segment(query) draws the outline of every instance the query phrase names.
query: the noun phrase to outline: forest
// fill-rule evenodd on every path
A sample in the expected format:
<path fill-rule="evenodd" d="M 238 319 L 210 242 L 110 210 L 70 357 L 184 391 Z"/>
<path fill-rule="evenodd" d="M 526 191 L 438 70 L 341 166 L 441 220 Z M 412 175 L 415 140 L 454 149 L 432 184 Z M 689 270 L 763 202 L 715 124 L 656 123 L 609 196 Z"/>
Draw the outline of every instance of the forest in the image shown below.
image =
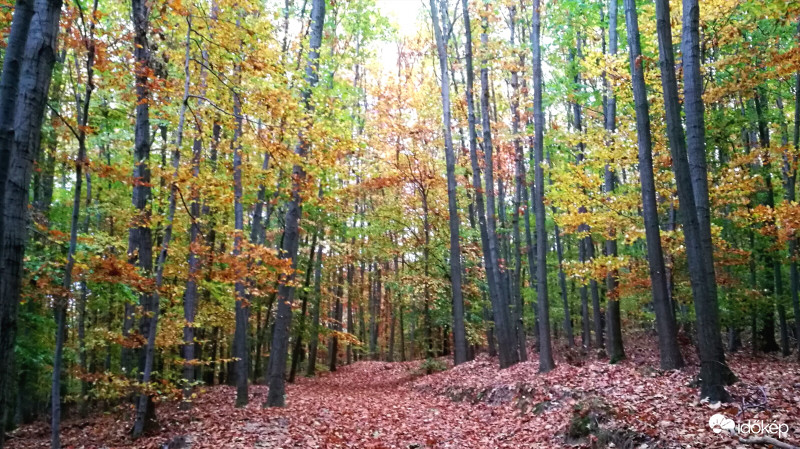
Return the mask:
<path fill-rule="evenodd" d="M 800 205 L 797 198 L 800 134 L 800 1 L 792 0 L 131 0 L 0 0 L 0 449 L 54 448 L 724 448 L 800 447 Z"/>

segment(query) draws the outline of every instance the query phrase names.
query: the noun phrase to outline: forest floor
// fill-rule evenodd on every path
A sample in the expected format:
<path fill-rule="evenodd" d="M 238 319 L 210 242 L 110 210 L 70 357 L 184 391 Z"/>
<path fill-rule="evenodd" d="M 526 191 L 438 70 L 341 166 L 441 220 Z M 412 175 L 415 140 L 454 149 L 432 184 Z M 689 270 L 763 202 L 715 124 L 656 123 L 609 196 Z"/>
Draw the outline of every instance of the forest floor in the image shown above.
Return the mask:
<path fill-rule="evenodd" d="M 741 381 L 729 388 L 735 402 L 728 404 L 709 404 L 698 401 L 698 389 L 690 386 L 696 374 L 696 357 L 689 356 L 690 369 L 661 373 L 652 347 L 628 348 L 628 359 L 615 365 L 566 349 L 557 350 L 557 369 L 539 375 L 537 361 L 528 361 L 499 372 L 496 360 L 482 355 L 472 362 L 427 376 L 419 371 L 420 362 L 359 362 L 313 379 L 303 378 L 287 387 L 287 408 L 263 409 L 267 387 L 251 386 L 250 406 L 234 409 L 235 389 L 224 386 L 205 388 L 190 411 L 180 410 L 177 403 L 165 402 L 157 406 L 161 429 L 157 434 L 133 441 L 128 438 L 131 414 L 121 411 L 98 413 L 88 419 L 69 419 L 63 425 L 62 443 L 65 448 L 160 448 L 171 442 L 170 448 L 478 448 L 543 448 L 576 447 L 682 448 L 765 447 L 740 443 L 728 434 L 711 432 L 708 422 L 713 413 L 725 413 L 737 423 L 758 420 L 787 424 L 790 432 L 780 440 L 800 445 L 800 365 L 795 360 L 734 354 L 729 362 Z M 49 448 L 49 430 L 43 422 L 19 428 L 10 435 L 8 449 Z"/>

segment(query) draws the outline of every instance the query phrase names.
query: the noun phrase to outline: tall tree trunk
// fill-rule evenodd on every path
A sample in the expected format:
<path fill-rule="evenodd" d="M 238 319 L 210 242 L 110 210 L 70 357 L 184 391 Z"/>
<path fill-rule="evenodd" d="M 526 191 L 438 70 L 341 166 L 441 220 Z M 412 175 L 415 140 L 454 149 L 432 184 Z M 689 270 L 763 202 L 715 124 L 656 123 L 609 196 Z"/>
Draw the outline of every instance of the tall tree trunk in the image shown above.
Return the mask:
<path fill-rule="evenodd" d="M 481 239 L 481 245 L 490 301 L 494 308 L 500 300 L 500 286 L 496 268 L 497 258 L 492 258 L 489 248 L 489 240 L 487 226 L 487 217 L 485 209 L 484 195 L 480 173 L 480 167 L 477 152 L 477 139 L 474 97 L 474 76 L 471 27 L 468 0 L 462 0 L 462 4 L 465 33 L 465 55 L 466 87 L 465 91 L 467 107 L 470 156 L 472 172 L 472 184 L 474 193 Z M 493 339 L 490 339 L 490 348 L 494 348 Z"/>
<path fill-rule="evenodd" d="M 128 247 L 128 262 L 138 267 L 143 277 L 150 277 L 153 268 L 152 239 L 152 232 L 149 225 L 151 213 L 148 203 L 151 197 L 151 175 L 149 163 L 151 149 L 149 108 L 150 98 L 149 80 L 150 76 L 150 53 L 148 39 L 150 7 L 142 0 L 131 0 L 134 32 L 134 56 L 136 71 L 135 87 L 137 101 L 136 105 L 135 140 L 132 202 L 138 215 L 133 221 L 129 230 Z M 135 306 L 126 301 L 123 322 L 123 338 L 128 338 L 135 322 Z M 123 346 L 121 358 L 122 369 L 129 377 L 136 377 L 133 360 L 133 351 Z M 140 292 L 139 301 L 143 311 L 148 312 L 152 311 L 152 292 Z"/>
<path fill-rule="evenodd" d="M 645 223 L 645 229 L 651 285 L 657 323 L 661 369 L 665 370 L 682 368 L 684 363 L 677 341 L 677 328 L 672 306 L 669 300 L 667 289 L 667 282 L 659 229 L 652 156 L 652 144 L 649 111 L 643 67 L 641 63 L 641 48 L 637 14 L 635 0 L 624 0 L 627 28 L 631 74 L 636 114 L 639 167 L 642 197 L 642 212 Z M 609 299 L 609 308 L 614 301 L 618 304 L 618 300 Z"/>
<path fill-rule="evenodd" d="M 579 100 L 581 78 L 580 73 L 580 62 L 582 58 L 582 46 L 581 33 L 576 32 L 576 46 L 574 51 L 570 51 L 569 61 L 574 73 L 572 92 L 574 99 L 571 105 L 572 113 L 572 123 L 574 130 L 579 136 L 583 135 L 582 110 Z M 555 237 L 559 263 L 559 282 L 561 286 L 565 313 L 565 330 L 568 337 L 568 345 L 573 347 L 574 343 L 572 338 L 573 332 L 569 319 L 565 276 L 563 270 L 563 252 L 561 248 L 560 237 L 556 229 Z M 588 315 L 588 286 L 584 281 L 580 288 L 582 328 L 582 341 L 584 346 L 588 346 L 590 325 Z M 589 226 L 582 222 L 578 227 L 578 233 L 585 236 L 579 239 L 578 243 L 579 263 L 584 264 L 591 261 L 587 256 L 587 252 L 593 248 L 591 239 Z M 585 147 L 582 137 L 579 137 L 579 141 L 576 147 L 576 168 L 580 170 L 580 166 L 584 159 L 584 151 Z M 585 214 L 589 212 L 585 205 L 581 205 L 578 209 L 579 214 Z M 555 207 L 551 208 L 555 216 Z"/>
<path fill-rule="evenodd" d="M 53 68 L 56 58 L 56 45 L 61 7 L 59 0 L 19 0 L 16 4 L 3 63 L 3 72 L 0 81 L 0 207 L 0 291 L 0 361 L 0 431 L 0 447 L 4 441 L 4 431 L 11 402 L 9 385 L 14 377 L 13 358 L 27 228 L 27 212 L 28 190 L 35 156 L 38 152 L 42 122 Z"/>
<path fill-rule="evenodd" d="M 61 393 L 62 388 L 61 381 L 63 358 L 63 348 L 66 336 L 65 330 L 68 306 L 72 288 L 72 271 L 74 267 L 83 180 L 83 172 L 86 156 L 86 132 L 89 122 L 89 109 L 94 88 L 94 81 L 95 44 L 94 39 L 95 21 L 92 20 L 85 38 L 87 54 L 85 65 L 86 73 L 86 82 L 83 98 L 78 95 L 78 100 L 76 104 L 77 128 L 78 152 L 75 164 L 75 176 L 73 204 L 70 227 L 70 235 L 67 259 L 62 286 L 64 294 L 55 299 L 56 333 L 55 339 L 56 343 L 53 365 L 51 396 L 51 448 L 60 449 Z M 80 334 L 84 334 L 85 306 L 85 295 L 81 300 L 81 307 L 79 329 Z M 81 368 L 86 370 L 85 347 L 81 341 L 80 354 Z M 97 11 L 98 2 L 95 0 L 92 15 Z M 87 193 L 87 206 L 92 197 Z M 86 223 L 88 229 L 88 215 Z M 83 335 L 79 337 L 83 342 Z M 85 292 L 85 280 L 83 286 Z"/>
<path fill-rule="evenodd" d="M 276 407 L 285 407 L 285 385 L 284 378 L 288 346 L 289 329 L 291 322 L 291 306 L 295 290 L 293 285 L 294 273 L 281 276 L 281 283 L 278 290 L 278 306 L 272 338 L 268 373 L 269 379 L 269 392 L 265 406 Z M 292 269 L 296 269 L 299 238 L 299 222 L 302 214 L 301 193 L 306 176 L 305 169 L 301 163 L 297 163 L 293 166 L 291 199 L 288 204 L 284 221 L 284 235 L 282 248 L 284 256 L 290 259 Z M 310 45 L 305 74 L 305 78 L 308 84 L 303 90 L 301 95 L 306 112 L 310 115 L 313 110 L 311 99 L 312 90 L 318 82 L 319 50 L 321 44 L 325 13 L 325 0 L 313 0 L 311 14 Z M 301 161 L 306 158 L 310 145 L 305 133 L 301 131 L 295 153 Z"/>
<path fill-rule="evenodd" d="M 460 220 L 457 203 L 457 185 L 455 175 L 455 159 L 451 129 L 450 82 L 448 68 L 448 58 L 446 44 L 446 36 L 443 36 L 439 22 L 436 0 L 430 0 L 431 11 L 434 33 L 437 49 L 441 79 L 441 91 L 443 114 L 443 123 L 447 179 L 450 238 L 450 268 L 454 345 L 454 364 L 458 365 L 467 361 L 466 350 L 466 335 L 464 319 L 464 308 L 462 290 L 462 275 L 460 241 Z M 442 14 L 446 13 L 447 4 L 445 0 L 441 0 Z"/>
<path fill-rule="evenodd" d="M 532 6 L 533 13 L 532 17 L 531 40 L 533 59 L 534 121 L 534 154 L 535 158 L 534 179 L 536 188 L 533 200 L 536 220 L 537 254 L 537 285 L 539 328 L 539 372 L 547 372 L 555 367 L 552 355 L 549 316 L 549 304 L 547 288 L 547 256 L 548 246 L 547 241 L 544 197 L 543 148 L 544 118 L 542 102 L 542 67 L 540 37 L 541 31 L 540 0 L 534 0 Z"/>
<path fill-rule="evenodd" d="M 235 384 L 237 392 L 235 407 L 244 407 L 249 403 L 248 390 L 249 359 L 248 340 L 249 308 L 245 286 L 246 280 L 241 272 L 237 277 L 234 284 L 235 296 L 235 329 L 233 347 Z M 232 143 L 233 155 L 234 213 L 234 244 L 233 253 L 234 257 L 241 257 L 244 237 L 244 212 L 242 202 L 243 191 L 242 186 L 242 174 L 241 170 L 243 147 L 242 139 L 243 127 L 243 117 L 241 97 L 238 89 L 232 89 L 233 99 L 233 113 L 235 121 L 235 129 Z M 234 70 L 240 79 L 241 68 L 237 65 Z M 240 27 L 240 18 L 237 16 L 236 27 Z"/>
<path fill-rule="evenodd" d="M 512 229 L 514 244 L 515 267 L 514 276 L 514 306 L 516 310 L 515 323 L 517 343 L 519 354 L 519 360 L 523 362 L 527 361 L 527 345 L 523 319 L 524 313 L 524 307 L 522 293 L 522 247 L 520 227 L 520 212 L 524 204 L 527 213 L 527 186 L 524 162 L 524 155 L 521 138 L 519 135 L 520 127 L 519 102 L 519 84 L 518 73 L 515 68 L 511 74 L 511 105 L 513 142 L 515 153 L 515 183 L 514 208 L 512 216 Z M 511 6 L 509 10 L 510 22 L 510 45 L 515 48 L 516 14 L 516 6 Z M 530 231 L 529 220 L 526 229 L 529 237 Z"/>
<path fill-rule="evenodd" d="M 499 267 L 500 249 L 498 245 L 498 237 L 495 222 L 495 204 L 493 158 L 493 148 L 491 130 L 489 95 L 490 90 L 489 81 L 488 55 L 483 55 L 480 72 L 481 84 L 481 94 L 480 98 L 482 123 L 485 170 L 486 204 L 486 222 L 488 241 L 489 256 L 492 261 L 491 268 L 497 281 L 499 295 L 492 303 L 496 335 L 498 342 L 498 351 L 500 367 L 505 368 L 517 363 L 519 359 L 516 340 L 512 329 L 509 314 L 509 303 L 506 290 L 505 278 Z M 488 53 L 488 20 L 485 16 L 482 20 L 483 31 L 481 35 L 481 45 Z"/>
<path fill-rule="evenodd" d="M 781 265 L 777 256 L 774 258 L 775 266 L 776 300 L 778 303 L 778 308 L 780 323 L 782 356 L 788 356 L 791 352 L 791 348 L 789 342 L 789 332 L 786 313 L 786 307 L 783 295 Z M 784 192 L 784 198 L 791 203 L 795 197 L 795 189 L 796 175 L 792 169 L 794 162 L 789 156 L 788 152 L 784 150 L 782 169 Z M 781 143 L 783 148 L 789 148 L 789 140 L 788 127 L 784 115 L 782 98 L 779 94 L 776 98 L 776 105 L 780 112 Z M 791 263 L 790 265 L 790 277 L 791 275 Z M 791 287 L 791 278 L 790 280 L 790 289 Z"/>
<path fill-rule="evenodd" d="M 186 112 L 188 107 L 189 91 L 188 68 L 190 52 L 187 44 L 184 65 L 186 78 L 184 86 L 184 93 L 179 114 L 179 121 L 174 140 L 171 165 L 173 169 L 173 180 L 170 184 L 166 226 L 163 232 L 161 247 L 156 265 L 155 288 L 150 296 L 150 302 L 141 319 L 140 326 L 140 331 L 146 338 L 142 371 L 142 384 L 146 387 L 150 381 L 154 365 L 156 338 L 160 308 L 160 290 L 163 284 L 164 271 L 171 241 L 174 219 L 177 206 L 178 187 L 177 182 Z M 154 410 L 147 409 L 154 406 L 152 399 L 148 393 L 140 393 L 138 400 L 136 418 L 132 433 L 133 438 L 141 436 L 146 430 L 150 417 L 154 415 Z M 187 42 L 191 32 L 190 29 L 187 34 Z"/>
<path fill-rule="evenodd" d="M 713 273 L 713 260 L 707 260 L 702 240 L 694 186 L 682 126 L 673 51 L 668 0 L 656 0 L 657 28 L 662 85 L 667 121 L 667 130 L 679 199 L 679 210 L 683 224 L 687 256 L 697 319 L 701 365 L 701 395 L 715 401 L 730 399 L 724 388 L 727 367 L 722 347 L 718 316 L 715 279 Z M 686 35 L 683 41 L 684 73 L 697 71 L 685 79 L 686 91 L 684 96 L 687 107 L 687 130 L 691 128 L 693 133 L 692 144 L 695 158 L 699 155 L 703 162 L 693 161 L 705 170 L 703 137 L 696 134 L 703 132 L 702 103 L 699 74 L 698 43 L 692 36 L 698 34 L 687 31 L 692 26 L 685 26 Z M 697 3 L 690 0 L 684 6 L 685 19 L 698 14 Z M 698 153 L 698 146 L 703 146 Z M 698 104 L 700 108 L 698 117 Z"/>
<path fill-rule="evenodd" d="M 761 176 L 764 180 L 767 192 L 763 204 L 774 210 L 774 192 L 772 184 L 770 145 L 769 125 L 765 116 L 766 105 L 762 100 L 762 93 L 756 90 L 753 101 L 756 112 L 762 170 Z M 772 295 L 766 298 L 768 306 L 763 315 L 764 325 L 762 329 L 762 335 L 763 351 L 768 352 L 777 351 L 780 347 L 775 339 L 775 303 L 782 293 L 782 286 L 780 274 L 780 262 L 774 255 L 765 252 L 764 256 L 769 265 L 773 275 L 771 289 Z M 774 220 L 769 220 L 768 225 L 774 226 Z"/>
<path fill-rule="evenodd" d="M 199 180 L 203 146 L 201 137 L 202 128 L 200 122 L 196 122 L 197 137 L 193 139 L 191 164 L 192 170 L 192 178 L 190 186 L 190 193 L 191 201 L 189 211 L 191 222 L 189 231 L 188 272 L 185 290 L 183 298 L 183 307 L 185 324 L 183 330 L 183 356 L 184 360 L 183 375 L 183 400 L 182 407 L 188 408 L 191 404 L 196 369 L 195 362 L 197 355 L 195 351 L 195 330 L 194 323 L 196 314 L 198 297 L 198 279 L 201 269 L 201 260 L 196 251 L 201 241 L 200 222 L 200 189 Z M 184 70 L 185 81 L 184 90 L 185 98 L 189 91 L 190 75 L 189 69 L 191 37 L 191 15 L 187 20 L 188 26 Z M 206 79 L 206 71 L 201 68 L 201 95 L 205 95 Z"/>
<path fill-rule="evenodd" d="M 791 297 L 795 323 L 795 337 L 797 344 L 797 356 L 800 361 L 800 275 L 795 258 L 797 254 L 798 244 L 798 239 L 795 238 L 790 241 L 789 250 L 792 262 L 790 266 Z M 795 73 L 795 98 L 794 131 L 793 144 L 796 152 L 800 151 L 800 69 Z M 794 186 L 791 192 L 793 200 L 796 194 Z M 798 22 L 798 30 L 797 32 L 800 36 L 800 22 Z"/>

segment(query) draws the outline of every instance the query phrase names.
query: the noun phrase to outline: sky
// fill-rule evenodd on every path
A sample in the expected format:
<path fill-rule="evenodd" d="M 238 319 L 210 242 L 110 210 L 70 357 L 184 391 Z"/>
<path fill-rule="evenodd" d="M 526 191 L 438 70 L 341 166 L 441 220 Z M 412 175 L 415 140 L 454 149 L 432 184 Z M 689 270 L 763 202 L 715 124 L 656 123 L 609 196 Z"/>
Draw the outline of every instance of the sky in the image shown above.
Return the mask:
<path fill-rule="evenodd" d="M 420 25 L 421 14 L 426 14 L 426 0 L 376 0 L 376 4 L 383 16 L 387 17 L 391 23 L 397 27 L 398 31 L 398 37 L 410 36 L 415 34 Z M 395 42 L 387 42 L 379 44 L 379 58 L 384 69 L 389 68 L 393 69 L 397 60 L 397 46 Z"/>

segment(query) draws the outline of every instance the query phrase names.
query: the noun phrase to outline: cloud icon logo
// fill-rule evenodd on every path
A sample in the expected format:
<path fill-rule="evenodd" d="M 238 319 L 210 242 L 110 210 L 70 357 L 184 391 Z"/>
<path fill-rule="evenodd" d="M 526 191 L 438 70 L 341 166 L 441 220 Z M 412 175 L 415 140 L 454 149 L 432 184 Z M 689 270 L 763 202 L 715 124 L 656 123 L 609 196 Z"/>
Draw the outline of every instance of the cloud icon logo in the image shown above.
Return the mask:
<path fill-rule="evenodd" d="M 735 428 L 735 422 L 731 419 L 722 414 L 714 414 L 709 420 L 709 426 L 714 433 L 720 433 L 724 430 L 730 431 Z"/>

